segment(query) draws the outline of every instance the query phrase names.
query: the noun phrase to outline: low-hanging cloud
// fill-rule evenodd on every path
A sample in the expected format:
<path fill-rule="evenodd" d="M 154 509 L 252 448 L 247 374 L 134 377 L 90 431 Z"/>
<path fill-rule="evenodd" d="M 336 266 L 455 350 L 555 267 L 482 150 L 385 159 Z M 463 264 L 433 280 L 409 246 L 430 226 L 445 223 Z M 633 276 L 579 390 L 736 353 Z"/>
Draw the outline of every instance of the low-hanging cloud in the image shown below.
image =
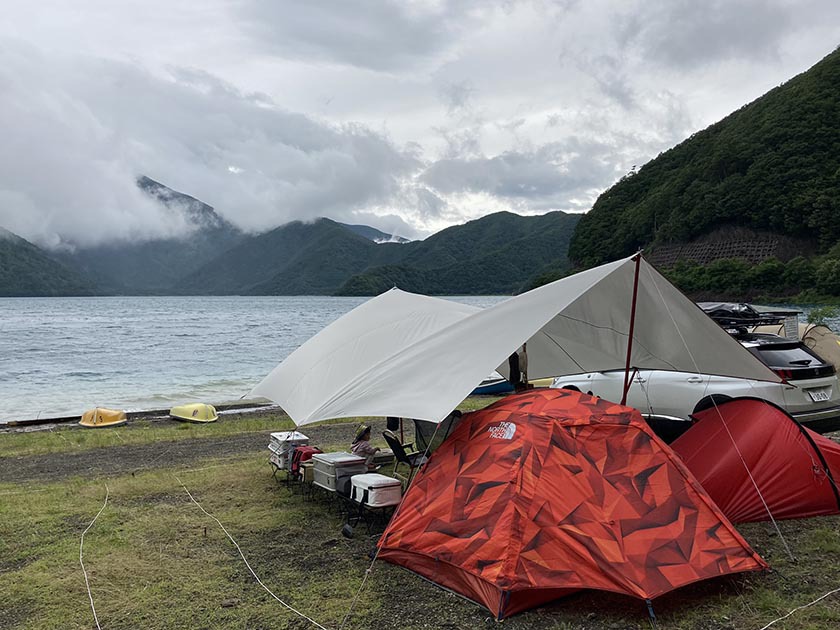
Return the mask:
<path fill-rule="evenodd" d="M 247 232 L 265 231 L 291 220 L 322 216 L 417 236 L 498 210 L 532 213 L 555 209 L 587 211 L 597 195 L 628 171 L 812 64 L 836 45 L 840 31 L 840 3 L 830 0 L 752 0 L 699 4 L 685 0 L 538 0 L 531 2 L 461 0 L 360 2 L 352 0 L 278 0 L 209 0 L 172 5 L 161 0 L 126 3 L 9 0 L 0 23 L 0 225 L 48 247 L 86 245 L 109 239 L 142 239 L 188 233 L 193 228 L 176 209 L 155 202 L 136 188 L 135 177 L 143 174 L 212 205 L 220 215 Z"/>
<path fill-rule="evenodd" d="M 529 152 L 509 151 L 496 156 L 441 160 L 430 166 L 422 176 L 423 182 L 442 195 L 469 193 L 486 193 L 497 198 L 508 199 L 514 206 L 525 202 L 531 209 L 546 210 L 552 209 L 581 210 L 571 199 L 590 200 L 592 191 L 614 176 L 615 166 L 609 156 L 615 151 L 614 147 L 595 141 L 582 142 L 572 139 L 565 143 L 549 143 Z"/>
<path fill-rule="evenodd" d="M 108 238 L 145 238 L 182 233 L 190 229 L 181 216 L 143 195 L 134 182 L 142 173 L 214 205 L 225 218 L 246 231 L 262 231 L 292 220 L 325 216 L 352 219 L 354 209 L 381 204 L 399 192 L 402 180 L 419 166 L 413 154 L 401 151 L 383 136 L 359 125 L 332 126 L 279 108 L 262 95 L 248 95 L 204 72 L 173 71 L 169 77 L 159 77 L 128 63 L 87 58 L 59 59 L 16 42 L 2 41 L 4 63 L 0 69 L 0 112 L 6 132 L 0 147 L 0 225 L 48 247 L 92 244 Z"/>

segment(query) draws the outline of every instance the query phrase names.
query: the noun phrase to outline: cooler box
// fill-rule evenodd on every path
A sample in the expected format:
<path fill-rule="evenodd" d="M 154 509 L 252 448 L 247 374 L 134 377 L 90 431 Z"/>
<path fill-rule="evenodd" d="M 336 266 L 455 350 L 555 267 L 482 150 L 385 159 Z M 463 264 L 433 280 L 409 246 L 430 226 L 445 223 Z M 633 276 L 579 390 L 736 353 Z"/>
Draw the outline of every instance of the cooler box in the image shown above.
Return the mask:
<path fill-rule="evenodd" d="M 312 460 L 314 464 L 314 484 L 329 491 L 335 491 L 345 494 L 349 494 L 350 484 L 350 478 L 354 475 L 366 473 L 367 467 L 364 458 L 345 452 L 334 452 L 332 453 L 322 453 L 313 455 Z"/>
<path fill-rule="evenodd" d="M 351 498 L 355 501 L 371 508 L 385 507 L 398 505 L 401 499 L 402 486 L 399 480 L 376 473 L 357 474 L 351 478 L 352 490 Z"/>
<path fill-rule="evenodd" d="M 296 431 L 287 431 L 283 432 L 274 432 L 270 434 L 270 441 L 268 447 L 271 452 L 269 459 L 270 462 L 279 468 L 285 470 L 290 470 L 291 464 L 292 452 L 296 446 L 308 444 L 309 438 L 303 434 Z"/>

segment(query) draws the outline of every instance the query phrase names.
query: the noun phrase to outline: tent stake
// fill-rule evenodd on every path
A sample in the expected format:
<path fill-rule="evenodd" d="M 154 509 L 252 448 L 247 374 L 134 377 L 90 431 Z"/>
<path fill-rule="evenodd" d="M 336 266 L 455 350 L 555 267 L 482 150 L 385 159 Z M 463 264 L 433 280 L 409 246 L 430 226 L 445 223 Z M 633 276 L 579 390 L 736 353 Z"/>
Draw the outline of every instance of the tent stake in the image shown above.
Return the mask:
<path fill-rule="evenodd" d="M 630 322 L 625 369 L 625 375 L 623 392 L 621 405 L 625 405 L 630 385 L 630 367 L 635 321 L 637 301 L 638 284 L 641 256 L 641 251 L 633 259 L 635 263 L 633 293 L 632 298 Z"/>

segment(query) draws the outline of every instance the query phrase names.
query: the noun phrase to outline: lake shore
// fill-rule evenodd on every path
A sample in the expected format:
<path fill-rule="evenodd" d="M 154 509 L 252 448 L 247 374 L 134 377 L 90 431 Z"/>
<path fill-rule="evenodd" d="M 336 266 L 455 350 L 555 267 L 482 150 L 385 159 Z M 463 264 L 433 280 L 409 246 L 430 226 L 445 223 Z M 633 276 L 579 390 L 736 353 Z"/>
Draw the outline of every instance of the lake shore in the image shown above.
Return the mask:
<path fill-rule="evenodd" d="M 51 418 L 42 418 L 0 421 L 0 434 L 28 431 L 50 430 L 58 426 L 71 427 L 81 421 L 81 415 L 73 415 Z M 264 399 L 256 400 L 218 403 L 214 405 L 220 416 L 233 414 L 242 416 L 250 414 L 271 413 L 283 414 L 282 409 L 277 405 Z M 126 412 L 126 417 L 130 420 L 145 420 L 154 421 L 170 419 L 169 413 L 170 408 L 143 410 Z"/>

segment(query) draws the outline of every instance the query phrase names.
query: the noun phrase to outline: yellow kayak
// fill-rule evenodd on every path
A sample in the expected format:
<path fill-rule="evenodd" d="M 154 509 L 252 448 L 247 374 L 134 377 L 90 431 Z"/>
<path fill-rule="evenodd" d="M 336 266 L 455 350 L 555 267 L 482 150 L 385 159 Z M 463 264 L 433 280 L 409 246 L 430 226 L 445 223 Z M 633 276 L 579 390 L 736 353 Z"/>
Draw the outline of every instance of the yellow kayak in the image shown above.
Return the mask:
<path fill-rule="evenodd" d="M 170 417 L 179 420 L 197 423 L 207 423 L 216 421 L 218 418 L 217 410 L 211 405 L 203 403 L 192 403 L 173 407 L 170 411 Z"/>
<path fill-rule="evenodd" d="M 126 423 L 127 419 L 125 411 L 102 408 L 95 408 L 85 412 L 82 417 L 79 423 L 81 426 L 89 428 L 101 428 L 118 426 Z"/>

